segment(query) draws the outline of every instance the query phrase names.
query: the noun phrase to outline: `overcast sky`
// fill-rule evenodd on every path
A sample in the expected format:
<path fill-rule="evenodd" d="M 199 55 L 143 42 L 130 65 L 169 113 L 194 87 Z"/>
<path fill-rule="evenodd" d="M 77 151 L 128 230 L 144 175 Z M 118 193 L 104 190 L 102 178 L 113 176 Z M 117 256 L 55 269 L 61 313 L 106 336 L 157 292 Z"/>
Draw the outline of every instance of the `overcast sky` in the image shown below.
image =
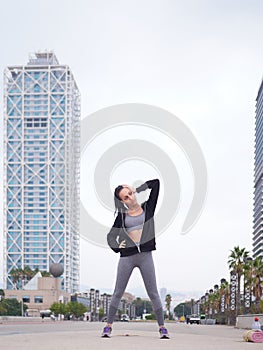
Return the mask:
<path fill-rule="evenodd" d="M 221 277 L 228 278 L 227 260 L 230 251 L 236 244 L 251 251 L 253 219 L 253 169 L 255 101 L 262 77 L 263 2 L 254 0 L 182 1 L 175 0 L 91 1 L 70 0 L 22 1 L 17 0 L 2 3 L 0 24 L 1 44 L 0 68 L 2 73 L 6 66 L 16 64 L 27 64 L 29 52 L 48 49 L 53 50 L 61 63 L 66 63 L 71 67 L 81 93 L 82 118 L 105 107 L 122 103 L 143 103 L 163 108 L 180 118 L 194 134 L 204 154 L 208 173 L 208 193 L 204 209 L 197 223 L 187 235 L 181 235 L 177 228 L 177 217 L 164 234 L 157 238 L 157 250 L 154 257 L 159 288 L 165 287 L 170 291 L 205 291 L 220 282 Z M 81 239 L 81 286 L 113 290 L 118 256 L 109 249 L 101 248 Z M 136 165 L 130 162 L 117 169 L 110 180 L 105 173 L 105 181 L 111 181 L 112 189 L 119 181 L 125 183 L 133 178 Z M 86 181 L 85 170 L 89 161 L 94 164 L 94 154 L 88 151 L 82 158 L 81 181 L 82 198 L 93 184 Z M 144 291 L 141 277 L 135 272 L 128 286 L 128 292 Z M 148 167 L 136 178 L 145 179 L 158 176 L 158 170 Z M 160 134 L 160 145 L 171 157 L 176 153 Z M 98 147 L 109 147 L 108 139 L 112 139 L 112 146 L 117 140 L 107 133 L 104 143 L 102 134 Z M 188 189 L 189 174 L 184 177 L 184 170 L 178 168 L 183 188 Z M 154 137 L 150 130 L 137 130 L 136 134 L 147 139 Z M 87 208 L 94 205 L 85 195 Z M 159 209 L 165 194 L 161 188 Z M 124 131 L 120 129 L 116 134 L 123 135 Z M 109 211 L 107 220 L 114 217 Z M 3 91 L 3 82 L 1 78 L 0 87 Z M 184 204 L 184 192 L 181 200 Z M 129 139 L 129 132 L 124 137 Z M 186 189 L 186 199 L 189 194 Z"/>

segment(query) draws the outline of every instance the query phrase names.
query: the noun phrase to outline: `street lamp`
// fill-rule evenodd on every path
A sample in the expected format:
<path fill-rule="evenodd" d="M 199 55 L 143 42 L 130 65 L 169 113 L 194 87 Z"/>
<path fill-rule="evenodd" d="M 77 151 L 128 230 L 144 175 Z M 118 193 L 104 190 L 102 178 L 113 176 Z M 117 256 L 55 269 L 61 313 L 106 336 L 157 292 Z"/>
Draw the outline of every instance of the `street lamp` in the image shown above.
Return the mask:
<path fill-rule="evenodd" d="M 183 309 L 183 317 L 184 315 L 184 309 L 185 305 L 184 304 L 182 305 Z"/>
<path fill-rule="evenodd" d="M 24 312 L 23 301 L 23 296 L 22 294 L 21 305 L 21 316 L 23 317 L 24 316 Z"/>
<path fill-rule="evenodd" d="M 22 318 L 24 315 L 24 311 L 23 298 L 23 294 L 22 292 L 21 305 L 21 314 Z M 21 283 L 21 287 L 22 291 L 24 287 L 24 281 L 25 281 L 22 276 Z"/>

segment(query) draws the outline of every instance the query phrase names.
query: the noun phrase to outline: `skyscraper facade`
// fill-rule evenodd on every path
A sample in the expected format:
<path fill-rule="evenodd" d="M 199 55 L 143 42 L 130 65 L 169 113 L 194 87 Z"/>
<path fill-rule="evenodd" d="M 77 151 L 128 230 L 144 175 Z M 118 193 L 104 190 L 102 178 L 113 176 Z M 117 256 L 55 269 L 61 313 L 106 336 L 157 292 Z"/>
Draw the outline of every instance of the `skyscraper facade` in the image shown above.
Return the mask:
<path fill-rule="evenodd" d="M 80 129 L 80 94 L 72 73 L 68 65 L 61 65 L 53 52 L 40 52 L 29 56 L 29 62 L 24 66 L 11 66 L 6 68 L 4 75 L 4 225 L 4 288 L 11 289 L 15 286 L 10 272 L 14 269 L 28 267 L 48 271 L 51 264 L 58 263 L 63 264 L 62 288 L 69 292 L 77 292 L 79 285 L 79 207 Z"/>
<path fill-rule="evenodd" d="M 253 238 L 253 257 L 263 256 L 263 81 L 260 86 L 256 100 L 256 120 L 255 143 L 254 171 L 254 215 Z"/>

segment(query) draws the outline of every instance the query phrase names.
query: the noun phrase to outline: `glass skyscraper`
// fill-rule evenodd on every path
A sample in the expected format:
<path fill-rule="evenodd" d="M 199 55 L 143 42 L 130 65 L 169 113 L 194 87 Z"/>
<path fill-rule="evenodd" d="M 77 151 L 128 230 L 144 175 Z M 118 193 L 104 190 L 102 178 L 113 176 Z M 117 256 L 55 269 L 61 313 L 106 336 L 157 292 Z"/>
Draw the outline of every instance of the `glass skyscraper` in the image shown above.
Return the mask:
<path fill-rule="evenodd" d="M 68 65 L 61 65 L 53 52 L 41 52 L 30 55 L 28 64 L 24 66 L 11 66 L 6 68 L 4 75 L 4 228 L 4 287 L 11 290 L 13 286 L 10 270 L 28 266 L 32 269 L 44 270 L 49 271 L 49 266 L 54 263 L 61 263 L 65 269 L 62 278 L 62 288 L 69 292 L 76 292 L 79 287 L 79 209 L 80 203 L 79 194 L 80 142 L 80 94 L 72 73 Z"/>
<path fill-rule="evenodd" d="M 255 154 L 254 161 L 255 165 L 254 170 L 254 210 L 253 243 L 253 257 L 263 256 L 263 81 L 260 86 L 256 100 L 256 121 L 255 144 Z"/>

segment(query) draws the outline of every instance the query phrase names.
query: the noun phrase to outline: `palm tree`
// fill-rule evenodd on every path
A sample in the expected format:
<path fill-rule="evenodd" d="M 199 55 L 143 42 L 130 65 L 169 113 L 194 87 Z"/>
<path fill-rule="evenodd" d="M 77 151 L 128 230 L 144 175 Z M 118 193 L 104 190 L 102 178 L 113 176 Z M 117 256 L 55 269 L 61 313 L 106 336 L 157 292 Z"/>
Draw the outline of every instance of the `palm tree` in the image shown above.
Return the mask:
<path fill-rule="evenodd" d="M 225 308 L 228 308 L 229 307 L 230 299 L 230 290 L 229 286 L 230 288 L 229 282 L 224 279 L 223 283 L 221 283 L 220 289 L 221 293 L 224 293 L 225 297 Z"/>
<path fill-rule="evenodd" d="M 52 275 L 47 271 L 41 271 L 42 278 L 43 277 L 49 277 Z"/>
<path fill-rule="evenodd" d="M 230 269 L 237 275 L 237 296 L 236 311 L 236 315 L 239 314 L 240 310 L 240 290 L 241 278 L 244 273 L 244 265 L 249 254 L 249 252 L 244 248 L 240 249 L 237 245 L 231 252 L 229 256 L 228 264 Z"/>
<path fill-rule="evenodd" d="M 13 285 L 13 289 L 18 289 L 17 286 L 18 288 L 18 283 L 20 279 L 20 273 L 18 269 L 12 268 L 12 271 L 11 269 L 10 273 L 12 280 Z"/>
<path fill-rule="evenodd" d="M 20 268 L 13 268 L 10 272 L 11 278 L 12 276 L 13 287 L 14 289 L 18 289 L 23 288 L 23 283 L 26 279 L 27 281 L 30 280 L 34 275 L 34 271 L 32 271 L 27 265 L 24 269 Z"/>
<path fill-rule="evenodd" d="M 229 283 L 225 280 L 227 279 L 222 278 L 220 282 L 221 282 L 219 290 L 220 306 L 221 322 L 223 323 L 227 323 L 228 316 L 228 312 L 230 300 L 230 296 Z"/>
<path fill-rule="evenodd" d="M 205 306 L 206 308 L 205 303 L 205 295 L 203 295 L 200 299 L 200 314 L 204 314 L 205 312 Z"/>
<path fill-rule="evenodd" d="M 19 279 L 19 285 L 21 288 L 22 290 L 23 288 L 23 284 L 26 278 L 26 275 L 23 269 L 22 268 L 18 268 L 17 271 L 18 271 Z"/>
<path fill-rule="evenodd" d="M 217 313 L 218 314 L 220 306 L 220 297 L 219 288 L 218 290 L 219 286 L 217 285 L 215 285 L 214 288 L 214 292 L 212 296 L 212 307 L 213 313 L 212 313 L 214 317 Z"/>
<path fill-rule="evenodd" d="M 245 262 L 244 267 L 244 308 L 246 312 L 250 312 L 251 310 L 251 297 L 252 293 L 253 275 L 253 261 L 251 257 L 248 257 Z M 248 305 L 245 304 L 248 303 Z"/>
<path fill-rule="evenodd" d="M 31 280 L 35 273 L 34 272 L 29 266 L 25 266 L 23 272 L 24 272 L 24 276 L 25 276 L 27 281 Z"/>
<path fill-rule="evenodd" d="M 170 310 L 172 298 L 170 294 L 167 294 L 165 300 L 166 304 L 166 308 L 168 312 L 168 318 L 170 318 Z"/>
<path fill-rule="evenodd" d="M 253 290 L 253 294 L 255 297 L 256 312 L 259 313 L 260 313 L 260 303 L 262 295 L 263 289 L 263 262 L 262 257 L 257 257 L 253 260 L 252 267 L 252 276 Z"/>

